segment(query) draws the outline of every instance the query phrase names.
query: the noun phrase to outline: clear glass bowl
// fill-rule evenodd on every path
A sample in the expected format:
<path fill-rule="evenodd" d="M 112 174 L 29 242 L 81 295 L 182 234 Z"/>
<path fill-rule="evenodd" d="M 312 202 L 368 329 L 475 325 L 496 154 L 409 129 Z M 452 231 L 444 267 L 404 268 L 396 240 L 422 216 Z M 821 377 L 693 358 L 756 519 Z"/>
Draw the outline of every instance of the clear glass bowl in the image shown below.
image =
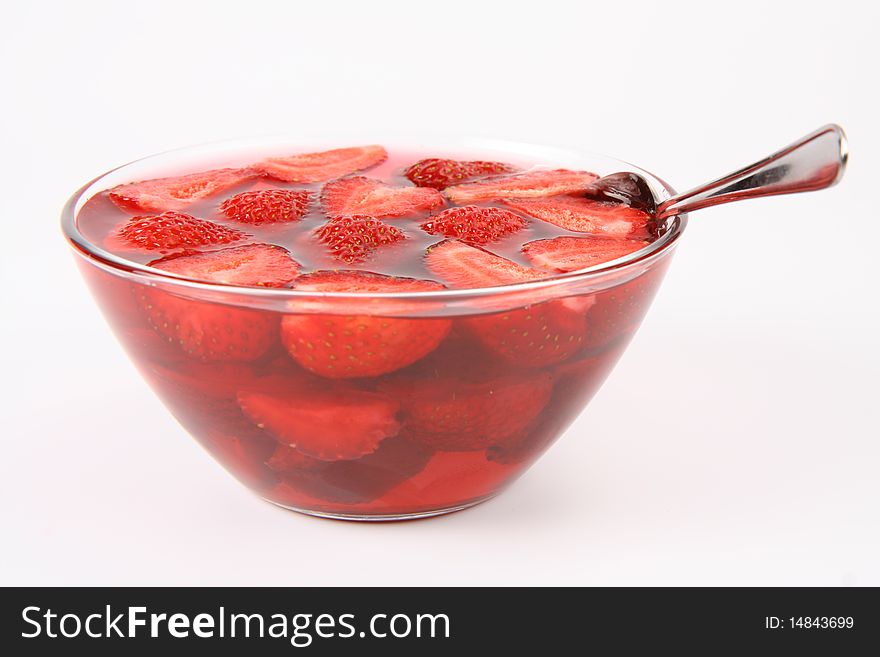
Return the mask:
<path fill-rule="evenodd" d="M 87 239 L 77 224 L 78 213 L 93 195 L 121 183 L 229 166 L 244 166 L 264 157 L 351 145 L 327 140 L 269 137 L 196 146 L 148 157 L 107 172 L 76 192 L 63 210 L 62 226 L 95 299 L 138 369 L 180 423 L 239 481 L 270 502 L 304 513 L 342 519 L 391 520 L 430 516 L 466 508 L 492 497 L 522 474 L 571 424 L 604 381 L 643 319 L 687 221 L 684 215 L 670 219 L 652 244 L 624 258 L 554 278 L 489 288 L 396 294 L 318 293 L 287 289 L 244 287 L 204 283 L 121 258 Z M 381 317 L 409 336 L 438 336 L 438 347 L 407 367 L 377 376 L 344 380 L 320 378 L 296 364 L 278 343 L 277 328 L 282 321 L 354 321 L 359 317 Z M 210 361 L 194 358 L 160 336 L 149 322 L 143 305 L 157 300 L 175 303 L 182 313 L 262 326 L 273 341 L 257 359 Z M 453 157 L 464 155 L 588 170 L 600 174 L 631 170 L 643 175 L 661 200 L 675 192 L 652 174 L 611 158 L 518 143 L 452 139 L 429 143 L 373 138 L 390 150 Z M 329 461 L 304 457 L 289 445 L 291 440 L 251 421 L 242 406 L 268 397 L 285 402 L 298 419 L 289 432 L 310 432 L 310 438 L 332 440 L 341 431 L 382 432 L 377 450 L 358 459 Z M 511 352 L 481 337 L 537 317 L 549 335 L 568 334 L 569 344 Z M 385 409 L 383 418 L 359 416 L 358 399 Z M 303 411 L 311 413 L 303 426 Z"/>

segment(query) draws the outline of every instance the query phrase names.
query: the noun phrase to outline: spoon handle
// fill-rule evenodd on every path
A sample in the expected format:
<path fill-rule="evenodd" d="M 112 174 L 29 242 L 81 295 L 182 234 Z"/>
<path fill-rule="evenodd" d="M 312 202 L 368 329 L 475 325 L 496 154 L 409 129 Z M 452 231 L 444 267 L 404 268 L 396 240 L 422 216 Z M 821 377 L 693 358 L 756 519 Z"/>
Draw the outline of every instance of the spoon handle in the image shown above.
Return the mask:
<path fill-rule="evenodd" d="M 668 199 L 657 208 L 657 218 L 661 219 L 681 213 L 715 205 L 751 198 L 817 190 L 832 186 L 842 178 L 848 155 L 846 137 L 842 128 L 834 124 L 829 124 L 800 139 L 787 147 L 757 162 L 728 175 Z"/>

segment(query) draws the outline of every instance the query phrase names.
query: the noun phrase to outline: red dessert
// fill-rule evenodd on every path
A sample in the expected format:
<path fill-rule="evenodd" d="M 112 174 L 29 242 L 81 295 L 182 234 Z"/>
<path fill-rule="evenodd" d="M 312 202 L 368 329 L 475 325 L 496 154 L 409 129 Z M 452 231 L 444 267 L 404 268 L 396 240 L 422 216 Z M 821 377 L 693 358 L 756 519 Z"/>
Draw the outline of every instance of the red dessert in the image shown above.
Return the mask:
<path fill-rule="evenodd" d="M 86 239 L 137 266 L 148 265 L 165 275 L 125 278 L 90 265 L 83 268 L 110 319 L 141 371 L 182 423 L 233 474 L 272 502 L 317 514 L 347 517 L 404 517 L 431 514 L 484 500 L 516 477 L 555 440 L 598 387 L 643 316 L 663 271 L 658 264 L 596 287 L 505 298 L 509 286 L 534 283 L 628 256 L 648 246 L 657 232 L 648 215 L 627 206 L 593 201 L 586 192 L 596 173 L 492 158 L 447 159 L 432 153 L 389 153 L 380 145 L 250 158 L 242 157 L 237 168 L 215 168 L 123 184 L 92 196 L 77 214 L 77 227 Z M 455 300 L 449 295 L 475 288 L 482 292 Z"/>

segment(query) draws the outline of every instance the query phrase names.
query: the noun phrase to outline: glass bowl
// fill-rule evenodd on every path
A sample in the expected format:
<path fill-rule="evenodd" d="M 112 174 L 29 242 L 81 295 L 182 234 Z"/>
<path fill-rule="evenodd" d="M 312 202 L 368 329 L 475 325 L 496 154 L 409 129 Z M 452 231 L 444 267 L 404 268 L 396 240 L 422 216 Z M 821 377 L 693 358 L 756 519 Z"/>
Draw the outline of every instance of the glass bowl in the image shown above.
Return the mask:
<path fill-rule="evenodd" d="M 653 243 L 623 258 L 552 278 L 487 288 L 404 293 L 320 293 L 291 289 L 244 287 L 200 282 L 116 256 L 82 233 L 76 217 L 90 197 L 121 183 L 211 169 L 244 166 L 264 157 L 346 146 L 335 140 L 268 137 L 196 146 L 148 157 L 107 172 L 76 191 L 63 210 L 62 226 L 83 275 L 111 327 L 144 378 L 187 431 L 239 481 L 269 502 L 304 513 L 341 519 L 390 520 L 425 517 L 463 509 L 489 499 L 510 484 L 541 456 L 579 415 L 606 378 L 640 324 L 661 281 L 687 220 L 684 214 L 668 220 Z M 289 357 L 278 337 L 281 323 L 327 327 L 331 339 L 339 340 L 377 320 L 402 340 L 430 344 L 412 364 L 374 376 L 331 378 L 315 375 Z M 540 146 L 480 140 L 446 139 L 431 144 L 416 140 L 370 139 L 390 150 L 452 157 L 473 156 L 588 170 L 600 174 L 633 170 L 645 177 L 659 198 L 669 198 L 675 191 L 652 174 L 611 158 Z M 148 309 L 157 304 L 174 304 L 175 312 L 221 331 L 247 326 L 265 338 L 256 352 L 220 359 L 189 353 L 158 331 Z M 311 458 L 294 447 L 298 438 L 328 443 L 354 434 L 377 444 L 375 451 L 354 459 Z M 271 423 L 254 422 L 251 408 L 271 403 L 276 412 Z M 507 349 L 503 332 L 509 331 L 517 349 Z"/>

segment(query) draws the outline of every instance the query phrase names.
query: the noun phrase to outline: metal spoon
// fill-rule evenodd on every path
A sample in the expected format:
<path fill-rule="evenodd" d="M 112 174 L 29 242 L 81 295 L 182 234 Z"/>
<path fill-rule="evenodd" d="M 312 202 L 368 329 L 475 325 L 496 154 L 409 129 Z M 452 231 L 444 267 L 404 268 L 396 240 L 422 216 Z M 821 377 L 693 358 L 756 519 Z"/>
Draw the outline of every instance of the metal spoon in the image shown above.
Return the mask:
<path fill-rule="evenodd" d="M 587 196 L 604 200 L 622 202 L 651 214 L 658 223 L 671 216 L 715 205 L 751 198 L 824 189 L 837 183 L 844 173 L 848 156 L 846 137 L 842 128 L 835 124 L 828 124 L 783 149 L 753 164 L 720 178 L 660 202 L 654 194 L 646 180 L 638 174 L 630 172 L 614 173 L 600 178 L 587 189 Z"/>

